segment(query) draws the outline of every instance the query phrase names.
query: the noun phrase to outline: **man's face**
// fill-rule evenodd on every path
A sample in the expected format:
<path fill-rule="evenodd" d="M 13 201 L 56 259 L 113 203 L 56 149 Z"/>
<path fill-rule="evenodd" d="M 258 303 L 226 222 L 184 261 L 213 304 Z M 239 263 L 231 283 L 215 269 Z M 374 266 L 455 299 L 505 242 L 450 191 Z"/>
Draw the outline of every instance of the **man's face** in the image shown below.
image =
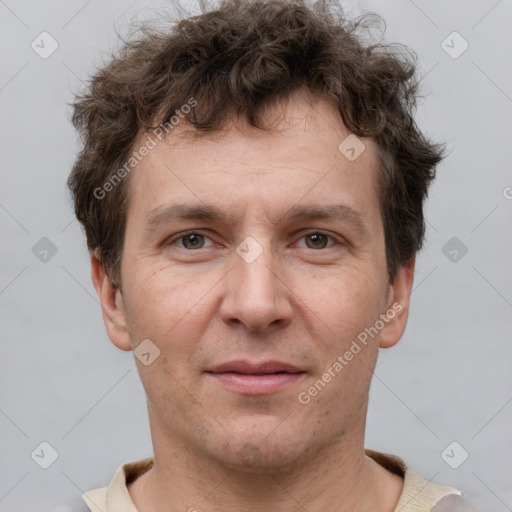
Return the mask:
<path fill-rule="evenodd" d="M 111 339 L 119 347 L 128 351 L 148 339 L 161 353 L 150 365 L 136 361 L 146 393 L 154 444 L 174 443 L 228 466 L 247 465 L 278 468 L 298 462 L 347 435 L 363 437 L 368 391 L 380 341 L 390 345 L 398 340 L 405 325 L 404 315 L 398 315 L 355 349 L 352 342 L 392 306 L 403 288 L 389 287 L 385 255 L 385 245 L 376 184 L 376 147 L 370 139 L 360 139 L 367 148 L 352 162 L 337 147 L 350 134 L 341 124 L 333 107 L 319 100 L 310 105 L 298 99 L 288 104 L 286 116 L 272 132 L 266 133 L 247 126 L 195 140 L 178 138 L 179 125 L 168 142 L 158 144 L 140 163 L 130 176 L 130 198 L 121 272 L 123 293 L 117 291 L 117 327 L 108 326 Z M 222 217 L 179 217 L 188 209 L 218 210 Z M 330 368 L 331 380 L 308 392 Z M 325 207 L 329 216 L 304 215 Z M 182 210 L 165 210 L 180 205 Z M 352 349 L 352 358 L 343 356 Z"/>

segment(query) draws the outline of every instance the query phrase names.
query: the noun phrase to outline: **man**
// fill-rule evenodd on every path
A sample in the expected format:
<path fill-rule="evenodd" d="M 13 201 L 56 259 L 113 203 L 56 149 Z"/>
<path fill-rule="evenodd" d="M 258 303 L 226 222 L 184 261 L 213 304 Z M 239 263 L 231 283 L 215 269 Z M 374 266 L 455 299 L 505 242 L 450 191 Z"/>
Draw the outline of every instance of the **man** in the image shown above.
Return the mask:
<path fill-rule="evenodd" d="M 91 255 L 92 278 L 101 302 L 108 337 L 120 350 L 133 350 L 147 399 L 155 458 L 120 465 L 110 485 L 84 494 L 84 500 L 92 512 L 235 511 L 415 511 L 470 510 L 458 489 L 430 484 L 398 457 L 364 449 L 364 436 L 369 388 L 379 349 L 397 344 L 407 323 L 416 252 L 421 248 L 424 229 L 422 204 L 444 148 L 427 140 L 416 127 L 412 115 L 417 85 L 413 63 L 389 45 L 365 46 L 357 30 L 367 19 L 348 21 L 321 2 L 311 6 L 299 1 L 242 2 L 231 0 L 166 32 L 146 31 L 142 39 L 126 43 L 122 53 L 94 76 L 89 89 L 76 101 L 73 121 L 85 142 L 69 179 L 77 217 L 84 226 Z"/>

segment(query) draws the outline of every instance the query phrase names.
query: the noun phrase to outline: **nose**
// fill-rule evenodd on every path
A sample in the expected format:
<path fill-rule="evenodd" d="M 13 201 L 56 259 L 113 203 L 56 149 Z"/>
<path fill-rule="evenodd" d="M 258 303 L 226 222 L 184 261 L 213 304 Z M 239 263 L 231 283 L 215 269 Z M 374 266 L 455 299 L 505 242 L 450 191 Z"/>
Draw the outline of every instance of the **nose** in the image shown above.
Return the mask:
<path fill-rule="evenodd" d="M 251 262 L 247 261 L 238 254 L 234 254 L 234 265 L 224 279 L 225 291 L 220 309 L 220 313 L 222 320 L 232 326 L 243 325 L 252 332 L 263 332 L 285 327 L 290 323 L 293 312 L 291 301 L 292 291 L 285 285 L 286 279 L 283 273 L 283 268 L 272 254 L 271 248 L 265 248 L 258 258 Z"/>

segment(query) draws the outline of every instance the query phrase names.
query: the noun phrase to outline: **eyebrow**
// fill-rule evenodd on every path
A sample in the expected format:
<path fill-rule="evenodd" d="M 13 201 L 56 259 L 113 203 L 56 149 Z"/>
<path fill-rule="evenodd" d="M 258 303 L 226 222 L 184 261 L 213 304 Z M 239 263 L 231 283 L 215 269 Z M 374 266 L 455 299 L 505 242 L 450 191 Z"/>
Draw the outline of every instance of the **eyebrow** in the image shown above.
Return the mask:
<path fill-rule="evenodd" d="M 146 218 L 145 224 L 148 229 L 157 228 L 164 225 L 181 220 L 199 220 L 224 223 L 229 226 L 234 226 L 237 222 L 217 206 L 205 204 L 183 204 L 179 203 L 166 206 L 160 206 L 151 211 Z M 279 222 L 290 222 L 320 220 L 334 220 L 343 221 L 360 233 L 366 234 L 367 230 L 361 214 L 349 206 L 341 204 L 333 205 L 295 205 L 280 217 Z"/>

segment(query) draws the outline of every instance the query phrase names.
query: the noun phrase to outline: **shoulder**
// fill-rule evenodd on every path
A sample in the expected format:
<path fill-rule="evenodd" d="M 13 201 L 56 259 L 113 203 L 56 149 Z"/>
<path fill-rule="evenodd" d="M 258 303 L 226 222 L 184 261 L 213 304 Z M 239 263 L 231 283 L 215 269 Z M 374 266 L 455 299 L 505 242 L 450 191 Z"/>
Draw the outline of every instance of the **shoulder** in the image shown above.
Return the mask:
<path fill-rule="evenodd" d="M 471 505 L 464 496 L 455 494 L 449 494 L 439 500 L 436 504 L 431 510 L 431 512 L 477 512 Z"/>
<path fill-rule="evenodd" d="M 50 512 L 90 512 L 90 510 L 85 503 L 82 498 L 78 497 L 73 500 L 67 502 L 56 507 L 51 509 Z"/>
<path fill-rule="evenodd" d="M 128 485 L 131 483 L 147 470 L 152 467 L 154 459 L 152 458 L 145 459 L 120 465 L 117 469 L 109 485 L 104 487 L 91 490 L 83 494 L 82 498 L 88 507 L 87 512 L 107 512 L 117 510 L 123 510 L 123 512 L 137 512 L 128 490 Z M 81 512 L 81 510 L 76 511 Z"/>
<path fill-rule="evenodd" d="M 410 467 L 399 457 L 395 455 L 373 451 L 374 450 L 366 450 L 366 455 L 372 458 L 387 470 L 402 477 L 403 479 L 403 488 L 399 500 L 395 509 L 396 512 L 411 512 L 420 510 L 424 511 L 439 512 L 459 512 L 455 505 L 459 506 L 460 502 L 462 492 L 457 488 L 439 485 L 433 483 L 427 480 L 420 474 Z M 473 509 L 465 509 L 461 508 L 460 512 L 474 512 Z M 434 508 L 438 505 L 443 508 Z"/>

